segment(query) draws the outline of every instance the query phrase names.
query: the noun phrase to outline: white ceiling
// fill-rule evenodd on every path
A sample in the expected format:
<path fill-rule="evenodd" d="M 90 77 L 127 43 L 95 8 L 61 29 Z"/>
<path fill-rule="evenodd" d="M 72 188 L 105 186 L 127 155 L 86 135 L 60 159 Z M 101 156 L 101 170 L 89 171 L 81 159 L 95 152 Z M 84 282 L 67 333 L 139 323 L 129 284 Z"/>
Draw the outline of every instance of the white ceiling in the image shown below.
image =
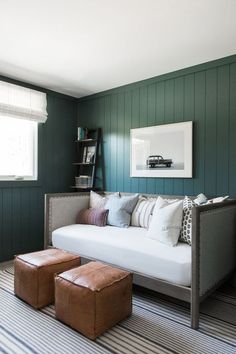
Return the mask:
<path fill-rule="evenodd" d="M 83 96 L 176 70 L 236 53 L 236 0 L 0 0 L 0 74 L 34 84 L 77 97 Z"/>

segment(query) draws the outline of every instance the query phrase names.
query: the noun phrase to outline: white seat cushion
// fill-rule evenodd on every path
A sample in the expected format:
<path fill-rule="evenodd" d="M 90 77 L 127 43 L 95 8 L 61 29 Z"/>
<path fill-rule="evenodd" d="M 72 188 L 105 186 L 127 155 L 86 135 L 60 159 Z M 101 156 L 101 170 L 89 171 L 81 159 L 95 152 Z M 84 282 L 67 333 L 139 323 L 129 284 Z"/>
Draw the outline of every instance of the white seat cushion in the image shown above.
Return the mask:
<path fill-rule="evenodd" d="M 191 282 L 191 247 L 185 243 L 180 243 L 175 247 L 170 247 L 155 241 L 146 237 L 146 229 L 138 227 L 120 228 L 112 226 L 106 226 L 101 228 L 91 225 L 78 225 L 71 225 L 60 228 L 52 232 L 52 242 L 55 247 L 76 253 L 82 256 L 95 259 L 125 268 L 132 271 L 137 272 L 171 282 L 178 285 L 190 286 Z"/>

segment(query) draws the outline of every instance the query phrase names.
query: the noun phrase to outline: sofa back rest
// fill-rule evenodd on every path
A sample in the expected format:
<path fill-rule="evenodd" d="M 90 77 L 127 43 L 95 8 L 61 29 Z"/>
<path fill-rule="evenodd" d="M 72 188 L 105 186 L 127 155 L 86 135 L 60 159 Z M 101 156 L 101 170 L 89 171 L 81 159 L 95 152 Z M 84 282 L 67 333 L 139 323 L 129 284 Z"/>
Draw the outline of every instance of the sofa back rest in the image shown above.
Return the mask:
<path fill-rule="evenodd" d="M 52 244 L 52 232 L 56 229 L 68 225 L 76 223 L 76 217 L 81 209 L 87 209 L 89 206 L 89 193 L 59 193 L 55 194 L 49 194 L 45 195 L 45 249 L 47 246 Z"/>

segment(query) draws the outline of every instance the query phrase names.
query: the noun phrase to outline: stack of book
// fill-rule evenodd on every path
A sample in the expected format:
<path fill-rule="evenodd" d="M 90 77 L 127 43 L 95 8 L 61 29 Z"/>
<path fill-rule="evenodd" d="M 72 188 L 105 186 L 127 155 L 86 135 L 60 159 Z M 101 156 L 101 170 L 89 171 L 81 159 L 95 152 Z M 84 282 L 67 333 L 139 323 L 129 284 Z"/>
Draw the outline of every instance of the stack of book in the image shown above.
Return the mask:
<path fill-rule="evenodd" d="M 77 188 L 91 188 L 92 186 L 92 177 L 88 175 L 79 175 L 81 176 L 75 177 L 75 184 Z"/>

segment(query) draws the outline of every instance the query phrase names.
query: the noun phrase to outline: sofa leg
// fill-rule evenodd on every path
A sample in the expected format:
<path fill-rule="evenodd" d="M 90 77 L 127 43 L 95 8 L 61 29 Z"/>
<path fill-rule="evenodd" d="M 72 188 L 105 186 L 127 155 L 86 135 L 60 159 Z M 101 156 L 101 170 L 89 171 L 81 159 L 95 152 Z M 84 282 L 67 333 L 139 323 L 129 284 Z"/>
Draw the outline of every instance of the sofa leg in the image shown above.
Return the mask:
<path fill-rule="evenodd" d="M 199 305 L 199 301 L 195 298 L 196 299 L 192 299 L 191 306 L 191 327 L 192 329 L 196 329 L 196 331 L 199 327 L 199 309 L 200 311 Z"/>

